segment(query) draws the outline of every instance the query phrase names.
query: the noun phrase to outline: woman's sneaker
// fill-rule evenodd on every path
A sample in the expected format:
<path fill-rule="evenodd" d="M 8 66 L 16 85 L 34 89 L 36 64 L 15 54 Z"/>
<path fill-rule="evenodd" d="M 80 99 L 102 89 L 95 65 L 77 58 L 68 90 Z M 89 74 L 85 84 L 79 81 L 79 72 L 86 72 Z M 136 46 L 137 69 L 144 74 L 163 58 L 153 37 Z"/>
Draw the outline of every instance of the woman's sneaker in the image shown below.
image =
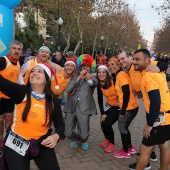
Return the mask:
<path fill-rule="evenodd" d="M 113 151 L 116 147 L 117 146 L 111 143 L 109 143 L 107 147 L 103 150 L 105 150 L 105 152 L 109 153 Z"/>
<path fill-rule="evenodd" d="M 117 158 L 131 158 L 131 155 L 128 151 L 127 153 L 123 151 L 125 150 L 122 149 L 118 151 L 113 153 L 113 156 Z"/>
<path fill-rule="evenodd" d="M 136 149 L 133 145 L 132 147 L 128 149 L 128 152 L 131 154 L 135 154 L 136 153 Z"/>
<path fill-rule="evenodd" d="M 71 148 L 76 147 L 77 147 L 78 143 L 78 141 L 71 141 L 70 143 L 70 147 L 73 147 Z"/>
<path fill-rule="evenodd" d="M 129 170 L 135 170 L 136 168 L 137 162 L 128 166 Z M 148 164 L 145 168 L 144 170 L 148 170 L 151 169 L 151 166 L 149 162 Z"/>
<path fill-rule="evenodd" d="M 152 152 L 150 156 L 150 160 L 154 162 L 157 161 L 157 157 L 155 152 Z M 140 154 L 141 153 L 137 153 L 138 158 Z"/>
<path fill-rule="evenodd" d="M 106 139 L 106 140 L 100 143 L 100 146 L 104 148 L 108 146 L 109 142 L 110 141 Z"/>
<path fill-rule="evenodd" d="M 88 142 L 86 142 L 82 143 L 82 147 L 81 145 L 82 149 L 88 149 L 89 147 L 89 146 Z"/>

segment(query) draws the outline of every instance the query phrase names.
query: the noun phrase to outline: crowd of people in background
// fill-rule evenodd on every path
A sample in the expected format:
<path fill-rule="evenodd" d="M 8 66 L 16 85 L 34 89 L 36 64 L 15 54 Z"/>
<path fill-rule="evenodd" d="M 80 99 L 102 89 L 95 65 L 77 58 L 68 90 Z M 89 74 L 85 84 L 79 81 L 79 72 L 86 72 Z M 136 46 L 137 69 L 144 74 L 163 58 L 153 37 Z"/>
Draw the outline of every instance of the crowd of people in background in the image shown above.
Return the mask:
<path fill-rule="evenodd" d="M 137 170 L 152 169 L 149 160 L 157 160 L 155 152 L 155 146 L 158 145 L 160 150 L 160 170 L 167 170 L 170 162 L 170 94 L 167 82 L 170 80 L 169 76 L 166 72 L 170 56 L 154 54 L 146 49 L 133 50 L 132 52 L 128 53 L 120 49 L 114 56 L 106 57 L 102 48 L 94 58 L 89 54 L 82 54 L 78 56 L 72 51 L 64 52 L 56 51 L 51 57 L 51 51 L 47 46 L 43 46 L 34 52 L 29 48 L 22 57 L 23 46 L 21 42 L 14 41 L 10 43 L 8 56 L 0 57 L 0 140 L 4 140 L 4 156 L 9 170 L 30 169 L 30 160 L 33 159 L 40 170 L 58 170 L 60 169 L 54 149 L 58 141 L 67 137 L 70 141 L 69 147 L 74 148 L 80 143 L 82 149 L 89 149 L 89 144 L 88 140 L 90 133 L 90 117 L 97 114 L 97 110 L 96 105 L 98 105 L 101 114 L 100 123 L 104 138 L 99 145 L 103 148 L 106 153 L 113 152 L 113 157 L 118 158 L 131 158 L 131 155 L 137 152 L 135 147 L 133 146 L 129 126 L 136 116 L 138 112 L 138 99 L 143 99 L 146 113 L 146 124 L 144 128 L 143 137 L 140 148 L 140 153 L 137 153 L 139 157 L 137 161 L 127 167 L 131 170 Z M 114 135 L 114 131 L 112 125 L 118 122 L 118 128 L 120 132 L 122 147 L 116 151 L 116 145 Z M 93 96 L 95 88 L 97 88 L 98 103 L 95 103 Z M 65 114 L 65 123 L 63 120 L 62 110 Z M 3 134 L 5 126 L 7 133 Z M 60 108 L 63 104 L 63 110 Z M 102 98 L 105 97 L 106 101 Z M 53 129 L 50 128 L 54 125 Z"/>

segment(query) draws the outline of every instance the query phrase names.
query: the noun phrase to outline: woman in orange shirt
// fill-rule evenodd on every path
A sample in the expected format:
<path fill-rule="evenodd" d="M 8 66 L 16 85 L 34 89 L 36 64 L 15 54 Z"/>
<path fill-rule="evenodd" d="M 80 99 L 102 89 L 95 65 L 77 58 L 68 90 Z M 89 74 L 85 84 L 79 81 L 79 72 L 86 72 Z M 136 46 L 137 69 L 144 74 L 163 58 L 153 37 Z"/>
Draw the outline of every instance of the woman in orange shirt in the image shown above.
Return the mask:
<path fill-rule="evenodd" d="M 100 65 L 97 70 L 98 85 L 97 89 L 98 97 L 98 102 L 101 114 L 100 122 L 101 124 L 101 128 L 105 137 L 105 140 L 99 145 L 104 148 L 105 152 L 112 152 L 116 147 L 114 139 L 114 132 L 112 126 L 118 119 L 119 113 L 119 108 L 117 105 L 117 97 L 115 89 L 115 81 L 114 83 L 109 73 L 109 72 L 108 68 L 104 65 Z M 107 101 L 103 107 L 103 95 L 106 97 Z"/>
<path fill-rule="evenodd" d="M 58 141 L 60 136 L 64 131 L 64 124 L 62 118 L 62 114 L 60 104 L 57 96 L 52 93 L 51 88 L 51 71 L 47 65 L 43 64 L 38 64 L 33 67 L 30 73 L 29 78 L 27 85 L 22 85 L 16 84 L 0 76 L 0 90 L 5 94 L 13 99 L 15 103 L 14 119 L 13 123 L 9 129 L 6 137 L 5 148 L 5 156 L 9 170 L 17 170 L 21 169 L 28 170 L 30 169 L 30 160 L 33 159 L 40 170 L 60 170 L 54 149 Z M 52 122 L 54 123 L 55 131 L 53 134 L 50 126 Z"/>
<path fill-rule="evenodd" d="M 138 105 L 135 97 L 132 92 L 132 86 L 128 75 L 120 69 L 119 64 L 117 58 L 110 58 L 108 62 L 108 67 L 114 78 L 116 83 L 115 86 L 116 92 L 118 97 L 118 101 L 120 109 L 118 123 L 119 130 L 121 134 L 121 138 L 123 147 L 123 149 L 113 153 L 113 156 L 119 158 L 130 158 L 132 153 L 133 154 L 136 153 L 136 149 L 132 146 L 131 140 L 131 136 L 130 132 L 128 128 L 131 122 L 134 118 L 136 115 L 138 111 Z"/>

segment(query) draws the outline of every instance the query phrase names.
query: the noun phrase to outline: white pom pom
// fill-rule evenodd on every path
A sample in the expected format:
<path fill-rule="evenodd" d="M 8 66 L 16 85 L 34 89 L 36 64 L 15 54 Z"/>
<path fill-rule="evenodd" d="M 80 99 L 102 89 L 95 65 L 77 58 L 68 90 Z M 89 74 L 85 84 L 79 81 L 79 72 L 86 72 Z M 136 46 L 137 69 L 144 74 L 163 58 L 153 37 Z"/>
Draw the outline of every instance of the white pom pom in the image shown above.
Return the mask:
<path fill-rule="evenodd" d="M 59 86 L 57 85 L 56 84 L 55 89 L 59 89 Z"/>

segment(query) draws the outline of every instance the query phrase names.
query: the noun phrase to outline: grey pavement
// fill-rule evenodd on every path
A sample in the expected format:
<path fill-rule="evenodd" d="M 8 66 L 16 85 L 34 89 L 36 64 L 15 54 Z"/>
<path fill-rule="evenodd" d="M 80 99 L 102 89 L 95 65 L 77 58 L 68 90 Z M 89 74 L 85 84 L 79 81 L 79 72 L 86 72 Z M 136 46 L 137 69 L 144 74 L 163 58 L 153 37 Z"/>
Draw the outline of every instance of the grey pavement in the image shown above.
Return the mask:
<path fill-rule="evenodd" d="M 57 157 L 61 170 L 126 170 L 128 169 L 128 165 L 135 162 L 137 157 L 135 153 L 130 159 L 119 159 L 112 156 L 112 153 L 108 153 L 104 152 L 104 149 L 100 147 L 100 142 L 104 140 L 104 136 L 101 130 L 100 124 L 99 122 L 100 118 L 100 114 L 98 106 L 97 107 L 98 111 L 98 115 L 93 116 L 91 117 L 90 126 L 90 135 L 88 140 L 89 144 L 89 148 L 88 150 L 84 150 L 82 149 L 80 144 L 75 148 L 71 148 L 69 147 L 69 143 L 70 141 L 68 139 L 62 140 L 59 142 L 55 148 L 56 153 Z M 139 111 L 136 117 L 133 121 L 130 126 L 130 130 L 132 139 L 132 143 L 136 148 L 138 151 L 142 139 L 143 129 L 144 126 L 146 121 L 145 116 L 143 102 L 140 98 L 140 100 L 138 100 L 139 104 Z M 118 129 L 118 125 L 116 122 L 113 126 L 114 132 L 115 132 L 115 136 L 116 150 L 120 149 L 122 147 L 119 130 Z M 151 162 L 152 170 L 158 170 L 159 168 L 159 150 L 157 146 L 156 148 L 156 153 L 158 158 L 158 162 Z M 38 170 L 38 169 L 32 160 L 31 163 L 31 170 Z M 96 92 L 95 90 L 94 97 L 97 105 L 97 99 Z"/>

